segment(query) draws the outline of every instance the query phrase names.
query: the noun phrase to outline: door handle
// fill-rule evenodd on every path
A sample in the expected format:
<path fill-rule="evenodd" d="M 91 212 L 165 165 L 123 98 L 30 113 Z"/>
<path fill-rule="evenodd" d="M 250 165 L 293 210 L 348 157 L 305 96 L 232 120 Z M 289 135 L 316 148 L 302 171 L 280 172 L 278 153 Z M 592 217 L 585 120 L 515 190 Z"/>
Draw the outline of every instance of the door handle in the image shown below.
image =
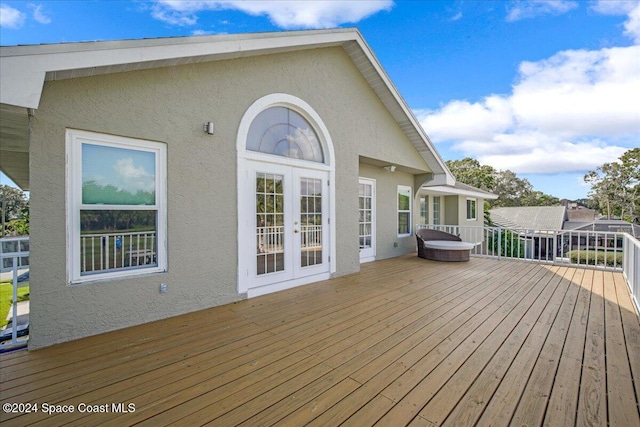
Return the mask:
<path fill-rule="evenodd" d="M 299 233 L 299 230 L 294 230 L 294 233 Z"/>

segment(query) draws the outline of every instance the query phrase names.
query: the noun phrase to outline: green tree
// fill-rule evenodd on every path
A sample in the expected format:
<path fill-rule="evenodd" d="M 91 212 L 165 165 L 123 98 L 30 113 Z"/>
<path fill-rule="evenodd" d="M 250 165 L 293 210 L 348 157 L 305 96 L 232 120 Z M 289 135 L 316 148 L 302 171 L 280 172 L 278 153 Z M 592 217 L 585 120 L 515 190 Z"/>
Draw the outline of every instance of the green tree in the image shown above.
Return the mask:
<path fill-rule="evenodd" d="M 0 185 L 0 200 L 2 204 L 1 208 L 4 215 L 4 220 L 9 221 L 13 219 L 21 218 L 25 212 L 28 212 L 28 200 L 25 195 L 24 192 L 19 189 L 6 185 Z"/>
<path fill-rule="evenodd" d="M 630 222 L 640 223 L 640 147 L 626 151 L 616 162 L 605 163 L 593 171 L 588 172 L 584 177 L 584 181 L 591 185 L 590 197 L 602 213 L 606 214 L 608 218 L 615 216 Z"/>
<path fill-rule="evenodd" d="M 459 182 L 487 191 L 492 191 L 495 185 L 495 180 L 496 170 L 492 167 L 488 165 L 482 165 L 476 160 L 468 157 L 461 160 L 453 160 L 446 161 L 447 166 Z"/>
<path fill-rule="evenodd" d="M 560 205 L 560 199 L 551 195 L 546 194 L 540 191 L 533 190 L 523 198 L 521 202 L 523 206 L 549 206 Z"/>
<path fill-rule="evenodd" d="M 526 179 L 520 178 L 513 172 L 509 170 L 499 171 L 488 165 L 482 165 L 477 160 L 468 157 L 461 160 L 445 161 L 448 167 L 459 182 L 496 194 L 499 199 L 489 201 L 489 208 L 498 207 L 521 206 L 546 206 L 559 205 L 560 201 L 558 198 L 533 189 L 531 183 Z"/>
<path fill-rule="evenodd" d="M 0 230 L 0 236 L 4 236 L 8 233 L 24 234 L 28 234 L 29 226 L 29 207 L 28 200 L 23 191 L 7 185 L 0 185 L 0 221 L 1 225 Z"/>
<path fill-rule="evenodd" d="M 492 207 L 528 206 L 527 201 L 533 191 L 533 187 L 527 179 L 518 178 L 516 174 L 509 170 L 496 172 L 494 189 L 490 190 L 499 197 L 492 203 Z"/>

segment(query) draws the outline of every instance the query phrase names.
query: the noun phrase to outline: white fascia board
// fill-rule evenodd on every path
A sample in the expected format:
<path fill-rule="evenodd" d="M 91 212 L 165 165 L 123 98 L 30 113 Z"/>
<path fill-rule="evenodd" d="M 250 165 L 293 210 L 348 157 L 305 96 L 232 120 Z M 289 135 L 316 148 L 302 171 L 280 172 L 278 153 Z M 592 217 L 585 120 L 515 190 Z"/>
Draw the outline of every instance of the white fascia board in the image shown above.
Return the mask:
<path fill-rule="evenodd" d="M 37 108 L 42 91 L 46 72 L 40 70 L 32 69 L 22 61 L 7 61 L 4 57 L 0 62 L 0 103 L 13 106 L 29 108 Z"/>
<path fill-rule="evenodd" d="M 433 155 L 435 160 L 442 169 L 441 171 L 431 171 L 436 175 L 445 175 L 445 185 L 455 185 L 455 179 L 444 162 L 434 145 L 422 127 L 404 99 L 389 77 L 373 52 L 359 32 L 358 33 L 358 42 L 362 50 L 394 98 L 397 103 L 403 111 L 409 121 L 425 144 L 428 149 Z"/>
<path fill-rule="evenodd" d="M 0 103 L 37 109 L 47 73 L 62 71 L 151 63 L 155 66 L 164 66 L 163 61 L 170 63 L 178 59 L 184 59 L 184 63 L 197 58 L 209 58 L 213 60 L 218 56 L 258 54 L 262 51 L 266 52 L 282 49 L 300 49 L 310 47 L 321 47 L 341 44 L 359 37 L 357 30 L 298 32 L 263 34 L 252 37 L 234 37 L 218 39 L 214 37 L 141 40 L 129 40 L 113 42 L 74 43 L 53 45 L 6 47 L 0 49 L 1 79 Z"/>
<path fill-rule="evenodd" d="M 477 192 L 469 190 L 465 190 L 453 187 L 438 185 L 434 186 L 423 186 L 422 188 L 423 190 L 444 195 L 459 195 L 487 199 L 496 199 L 499 197 L 494 194 L 490 194 L 483 192 Z"/>

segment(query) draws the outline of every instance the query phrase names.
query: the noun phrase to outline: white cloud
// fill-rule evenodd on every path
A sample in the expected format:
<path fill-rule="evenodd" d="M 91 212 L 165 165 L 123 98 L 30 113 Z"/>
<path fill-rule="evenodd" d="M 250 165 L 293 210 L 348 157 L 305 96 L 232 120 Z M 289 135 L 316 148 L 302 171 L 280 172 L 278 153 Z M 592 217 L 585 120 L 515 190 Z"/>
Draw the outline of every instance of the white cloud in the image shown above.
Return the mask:
<path fill-rule="evenodd" d="M 640 46 L 606 48 L 597 51 L 577 50 L 562 51 L 542 61 L 521 63 L 518 78 L 510 94 L 489 96 L 477 102 L 454 100 L 435 111 L 415 111 L 426 131 L 436 143 L 448 142 L 453 149 L 500 169 L 509 169 L 518 173 L 553 173 L 583 171 L 593 169 L 602 163 L 614 161 L 640 138 L 640 111 L 637 103 L 640 96 Z"/>
<path fill-rule="evenodd" d="M 534 135 L 503 135 L 504 139 L 511 141 L 511 147 L 521 149 L 511 153 L 505 150 L 498 152 L 493 151 L 489 153 L 481 152 L 476 156 L 480 164 L 487 164 L 502 170 L 508 169 L 517 173 L 548 174 L 567 172 L 582 172 L 595 169 L 604 162 L 610 162 L 620 157 L 627 149 L 615 146 L 608 146 L 597 141 L 575 142 L 564 141 L 557 138 L 544 136 L 534 139 Z M 522 141 L 530 143 L 523 146 Z"/>
<path fill-rule="evenodd" d="M 462 12 L 459 12 L 451 18 L 451 21 L 456 21 L 460 20 L 463 16 Z"/>
<path fill-rule="evenodd" d="M 277 26 L 284 29 L 301 28 L 330 28 L 345 23 L 355 23 L 382 10 L 389 10 L 393 5 L 393 0 L 343 1 L 324 0 L 320 1 L 299 1 L 291 0 L 269 1 L 250 0 L 244 1 L 192 1 L 186 2 L 171 0 L 159 0 L 153 9 L 152 17 L 174 25 L 194 25 L 197 21 L 197 12 L 209 10 L 237 10 L 255 16 L 266 15 Z"/>
<path fill-rule="evenodd" d="M 193 14 L 183 12 L 156 6 L 154 6 L 151 13 L 153 18 L 167 23 L 171 25 L 186 26 L 195 25 L 197 21 L 197 17 Z"/>
<path fill-rule="evenodd" d="M 599 13 L 607 15 L 625 15 L 629 14 L 632 10 L 638 6 L 638 0 L 599 0 L 591 5 L 591 9 Z"/>
<path fill-rule="evenodd" d="M 640 1 L 636 0 L 623 0 L 619 1 L 611 0 L 599 0 L 591 6 L 591 9 L 599 13 L 606 15 L 628 15 L 628 20 L 624 23 L 625 32 L 636 44 L 640 44 Z"/>
<path fill-rule="evenodd" d="M 533 63 L 525 62 L 520 65 L 520 81 L 514 88 L 510 100 L 514 115 L 520 126 L 537 129 L 546 133 L 569 137 L 627 135 L 634 132 L 638 132 L 640 116 L 637 106 L 637 101 L 640 97 L 640 45 L 631 47 L 604 49 L 597 51 L 578 50 L 561 52 L 548 59 Z"/>
<path fill-rule="evenodd" d="M 153 174 L 146 171 L 143 166 L 136 167 L 132 158 L 123 158 L 118 160 L 113 167 L 115 175 L 114 177 L 116 181 L 115 185 L 118 189 L 128 191 L 134 194 L 141 190 L 150 192 L 155 190 L 155 178 Z"/>
<path fill-rule="evenodd" d="M 5 4 L 0 4 L 0 27 L 4 28 L 17 29 L 21 27 L 24 23 L 26 19 L 26 15 L 22 12 Z"/>
<path fill-rule="evenodd" d="M 33 9 L 33 16 L 36 21 L 42 24 L 47 24 L 51 23 L 51 18 L 44 13 L 42 5 L 38 5 L 30 4 L 29 7 Z"/>
<path fill-rule="evenodd" d="M 629 14 L 629 20 L 624 24 L 625 28 L 625 33 L 633 39 L 635 43 L 640 44 L 640 2 Z"/>
<path fill-rule="evenodd" d="M 560 15 L 565 13 L 578 7 L 578 3 L 576 1 L 568 0 L 519 0 L 510 2 L 509 1 L 508 12 L 506 20 L 512 22 L 524 19 L 533 18 L 544 15 Z"/>

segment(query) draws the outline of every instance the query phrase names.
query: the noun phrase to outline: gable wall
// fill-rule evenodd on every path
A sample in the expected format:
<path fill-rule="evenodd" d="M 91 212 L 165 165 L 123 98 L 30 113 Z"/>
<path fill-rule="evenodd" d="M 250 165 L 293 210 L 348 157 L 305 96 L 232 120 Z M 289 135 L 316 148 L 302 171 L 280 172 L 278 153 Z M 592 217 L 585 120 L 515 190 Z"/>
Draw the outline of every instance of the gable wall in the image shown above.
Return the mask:
<path fill-rule="evenodd" d="M 425 171 L 427 167 L 341 48 L 247 58 L 50 82 L 46 82 L 40 107 L 31 119 L 31 240 L 32 268 L 31 349 L 234 301 L 244 297 L 237 294 L 237 228 L 236 135 L 242 114 L 255 100 L 270 93 L 281 92 L 297 96 L 310 104 L 324 121 L 332 137 L 336 156 L 336 217 L 337 276 L 359 270 L 357 228 L 358 158 L 362 155 Z M 168 273 L 158 274 L 68 287 L 66 275 L 65 128 L 71 128 L 163 142 L 167 144 L 168 174 Z M 206 121 L 215 122 L 215 135 L 209 136 L 201 130 Z M 158 290 L 160 282 L 169 284 L 169 293 L 160 295 Z"/>

